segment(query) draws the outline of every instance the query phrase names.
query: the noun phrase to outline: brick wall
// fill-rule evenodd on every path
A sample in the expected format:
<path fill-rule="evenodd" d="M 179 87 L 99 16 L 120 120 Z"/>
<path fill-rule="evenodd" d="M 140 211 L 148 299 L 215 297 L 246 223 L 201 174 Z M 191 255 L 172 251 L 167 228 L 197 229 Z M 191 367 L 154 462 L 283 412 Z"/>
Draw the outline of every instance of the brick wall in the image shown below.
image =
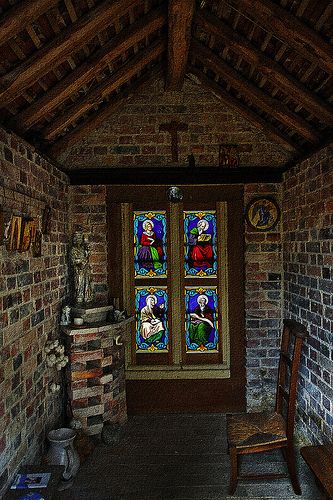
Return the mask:
<path fill-rule="evenodd" d="M 332 441 L 333 437 L 333 283 L 333 149 L 332 145 L 285 174 L 283 186 L 283 255 L 284 269 L 285 309 L 289 317 L 299 320 L 309 328 L 310 338 L 305 347 L 301 368 L 299 410 L 301 432 L 305 438 L 313 442 Z"/>
<path fill-rule="evenodd" d="M 172 163 L 170 134 L 159 130 L 159 125 L 174 120 L 188 124 L 188 131 L 179 133 L 179 164 L 187 165 L 187 156 L 193 152 L 197 165 L 218 165 L 219 143 L 233 143 L 239 145 L 241 165 L 276 166 L 283 165 L 290 158 L 283 148 L 271 141 L 261 132 L 235 112 L 227 108 L 212 94 L 187 79 L 182 92 L 165 92 L 163 81 L 157 81 L 141 90 L 124 105 L 119 113 L 114 113 L 111 118 L 95 130 L 90 131 L 89 137 L 83 139 L 70 149 L 61 155 L 59 159 L 68 168 L 104 167 L 121 165 L 129 167 L 139 165 L 164 165 Z"/>
<path fill-rule="evenodd" d="M 245 223 L 245 298 L 246 320 L 246 352 L 247 388 L 247 405 L 250 410 L 259 410 L 271 407 L 274 394 L 277 371 L 279 341 L 281 330 L 282 288 L 281 280 L 282 266 L 281 233 L 281 221 L 275 228 L 267 232 L 257 231 Z M 244 190 L 244 206 L 246 207 L 251 199 L 260 196 L 268 196 L 274 198 L 281 207 L 281 184 L 247 184 Z"/>
<path fill-rule="evenodd" d="M 14 136 L 0 129 L 0 205 L 6 209 L 22 215 L 40 216 L 46 204 L 51 207 L 51 221 L 49 234 L 42 237 L 42 257 L 33 257 L 31 249 L 25 252 L 7 251 L 4 245 L 0 245 L 0 448 L 0 494 L 22 461 L 30 463 L 39 458 L 46 431 L 61 422 L 63 404 L 61 394 L 52 395 L 49 390 L 49 385 L 52 380 L 61 381 L 61 376 L 46 367 L 44 348 L 47 339 L 56 339 L 59 335 L 58 325 L 60 308 L 67 292 L 67 267 L 65 262 L 67 233 L 67 177 L 35 152 L 34 149 Z"/>

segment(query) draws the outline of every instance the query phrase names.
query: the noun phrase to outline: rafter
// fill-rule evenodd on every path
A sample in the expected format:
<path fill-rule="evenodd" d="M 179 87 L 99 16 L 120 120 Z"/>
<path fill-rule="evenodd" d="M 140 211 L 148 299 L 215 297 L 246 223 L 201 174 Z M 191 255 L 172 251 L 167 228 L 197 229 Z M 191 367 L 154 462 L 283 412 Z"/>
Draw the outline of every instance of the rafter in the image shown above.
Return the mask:
<path fill-rule="evenodd" d="M 114 97 L 105 107 L 92 115 L 82 123 L 78 125 L 72 130 L 68 132 L 64 136 L 60 138 L 50 146 L 46 148 L 46 152 L 52 157 L 55 157 L 65 150 L 69 148 L 83 137 L 87 136 L 90 132 L 94 130 L 106 120 L 108 119 L 110 115 L 116 112 L 127 103 L 127 100 L 133 96 L 133 94 L 149 81 L 158 77 L 162 72 L 162 66 L 160 64 L 151 71 L 140 77 L 133 83 L 132 83 L 130 88 Z"/>
<path fill-rule="evenodd" d="M 210 68 L 221 77 L 225 79 L 237 90 L 250 101 L 265 112 L 281 122 L 286 126 L 295 130 L 307 140 L 313 143 L 320 142 L 320 136 L 311 126 L 308 122 L 288 109 L 286 105 L 268 95 L 245 78 L 239 73 L 221 59 L 216 56 L 212 51 L 196 40 L 192 45 L 193 54 L 200 59 L 205 66 Z"/>
<path fill-rule="evenodd" d="M 195 0 L 184 0 L 180 2 L 179 0 L 170 0 L 168 11 L 168 68 L 166 86 L 166 90 L 181 90 L 183 83 L 187 64 L 191 35 L 191 29 L 195 6 Z"/>
<path fill-rule="evenodd" d="M 289 137 L 283 134 L 272 125 L 264 120 L 261 116 L 257 114 L 225 90 L 217 83 L 206 76 L 203 72 L 196 68 L 192 67 L 189 70 L 200 82 L 205 89 L 215 94 L 226 106 L 233 109 L 256 127 L 263 131 L 270 139 L 282 145 L 287 150 L 293 153 L 300 152 L 299 146 Z"/>
<path fill-rule="evenodd" d="M 58 135 L 69 125 L 86 112 L 93 107 L 97 105 L 108 96 L 140 71 L 151 62 L 159 57 L 166 48 L 166 42 L 162 40 L 156 42 L 136 55 L 131 60 L 127 62 L 108 79 L 103 81 L 84 97 L 81 98 L 63 114 L 50 123 L 42 132 L 41 136 L 45 139 L 52 140 Z"/>
<path fill-rule="evenodd" d="M 64 78 L 39 99 L 33 103 L 20 113 L 12 120 L 11 125 L 15 127 L 18 132 L 23 132 L 31 127 L 51 112 L 71 95 L 79 90 L 82 86 L 86 84 L 109 63 L 131 47 L 147 36 L 163 26 L 165 20 L 166 10 L 163 6 L 146 15 L 141 20 L 130 27 L 123 30 L 109 41 L 102 48 L 95 52 L 93 56 Z"/>
<path fill-rule="evenodd" d="M 260 23 L 267 31 L 271 30 L 280 38 L 292 47 L 304 57 L 311 60 L 316 60 L 317 64 L 328 73 L 333 72 L 333 47 L 326 42 L 323 37 L 303 23 L 301 20 L 279 5 L 271 0 L 228 0 L 230 4 L 240 9 L 241 12 L 246 12 L 256 23 Z"/>
<path fill-rule="evenodd" d="M 89 39 L 94 37 L 98 31 L 103 29 L 112 23 L 112 19 L 126 12 L 136 0 L 114 0 L 111 4 L 109 0 L 106 0 L 93 10 L 88 12 L 86 15 L 58 35 L 49 43 L 36 52 L 16 68 L 5 75 L 0 79 L 0 99 L 4 105 L 7 105 L 13 100 L 19 96 L 23 90 L 27 88 L 37 81 L 41 75 L 48 73 L 50 69 L 59 65 L 76 50 L 86 43 Z"/>
<path fill-rule="evenodd" d="M 26 0 L 20 2 L 15 5 L 1 17 L 0 24 L 0 46 L 12 38 L 25 29 L 24 28 L 48 10 L 58 3 L 58 0 Z"/>
<path fill-rule="evenodd" d="M 314 93 L 309 90 L 301 83 L 284 69 L 284 67 L 268 57 L 254 46 L 247 38 L 233 30 L 223 21 L 217 18 L 206 10 L 201 10 L 195 18 L 195 22 L 211 34 L 223 40 L 225 45 L 239 53 L 246 60 L 256 67 L 266 78 L 286 91 L 295 101 L 300 103 L 303 107 L 333 127 L 333 108 Z"/>

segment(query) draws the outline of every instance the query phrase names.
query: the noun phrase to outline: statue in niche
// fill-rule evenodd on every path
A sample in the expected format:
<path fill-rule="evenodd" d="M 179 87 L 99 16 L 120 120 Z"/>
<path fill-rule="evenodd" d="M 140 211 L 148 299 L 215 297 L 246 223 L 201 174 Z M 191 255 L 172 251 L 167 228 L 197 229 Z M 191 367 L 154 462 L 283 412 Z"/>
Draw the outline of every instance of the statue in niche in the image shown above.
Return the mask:
<path fill-rule="evenodd" d="M 74 303 L 82 305 L 91 302 L 93 299 L 93 293 L 91 281 L 91 270 L 89 261 L 90 251 L 88 243 L 82 231 L 83 230 L 77 230 L 73 236 L 72 247 L 70 253 L 70 259 L 72 264 L 74 292 Z"/>

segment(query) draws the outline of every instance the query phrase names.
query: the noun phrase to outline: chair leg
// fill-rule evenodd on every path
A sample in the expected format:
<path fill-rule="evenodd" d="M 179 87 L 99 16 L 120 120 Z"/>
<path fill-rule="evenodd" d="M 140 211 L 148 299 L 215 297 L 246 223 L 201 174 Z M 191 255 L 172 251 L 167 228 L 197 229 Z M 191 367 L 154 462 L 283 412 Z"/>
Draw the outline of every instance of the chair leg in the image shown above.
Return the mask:
<path fill-rule="evenodd" d="M 236 489 L 238 480 L 238 459 L 237 452 L 236 448 L 229 448 L 230 464 L 230 477 L 228 493 L 229 495 L 233 495 Z"/>
<path fill-rule="evenodd" d="M 286 451 L 286 457 L 288 469 L 292 485 L 294 491 L 296 495 L 301 495 L 301 488 L 298 479 L 295 462 L 295 454 L 293 445 L 292 444 L 287 446 Z"/>

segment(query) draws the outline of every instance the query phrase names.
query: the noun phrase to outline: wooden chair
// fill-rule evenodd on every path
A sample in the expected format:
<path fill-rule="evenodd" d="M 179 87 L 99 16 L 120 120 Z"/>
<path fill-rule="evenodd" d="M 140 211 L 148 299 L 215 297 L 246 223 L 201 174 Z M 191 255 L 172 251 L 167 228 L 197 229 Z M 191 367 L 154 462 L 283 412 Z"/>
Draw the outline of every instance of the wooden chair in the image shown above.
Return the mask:
<path fill-rule="evenodd" d="M 227 434 L 231 468 L 229 488 L 229 494 L 233 496 L 239 479 L 275 479 L 289 476 L 295 493 L 301 495 L 301 490 L 296 473 L 293 439 L 298 374 L 303 341 L 309 336 L 305 327 L 296 321 L 284 319 L 283 326 L 276 395 L 275 410 L 269 413 L 265 412 L 250 413 L 235 415 L 227 415 Z M 289 474 L 240 474 L 238 468 L 238 455 L 264 452 L 277 448 L 281 448 L 288 467 Z"/>

